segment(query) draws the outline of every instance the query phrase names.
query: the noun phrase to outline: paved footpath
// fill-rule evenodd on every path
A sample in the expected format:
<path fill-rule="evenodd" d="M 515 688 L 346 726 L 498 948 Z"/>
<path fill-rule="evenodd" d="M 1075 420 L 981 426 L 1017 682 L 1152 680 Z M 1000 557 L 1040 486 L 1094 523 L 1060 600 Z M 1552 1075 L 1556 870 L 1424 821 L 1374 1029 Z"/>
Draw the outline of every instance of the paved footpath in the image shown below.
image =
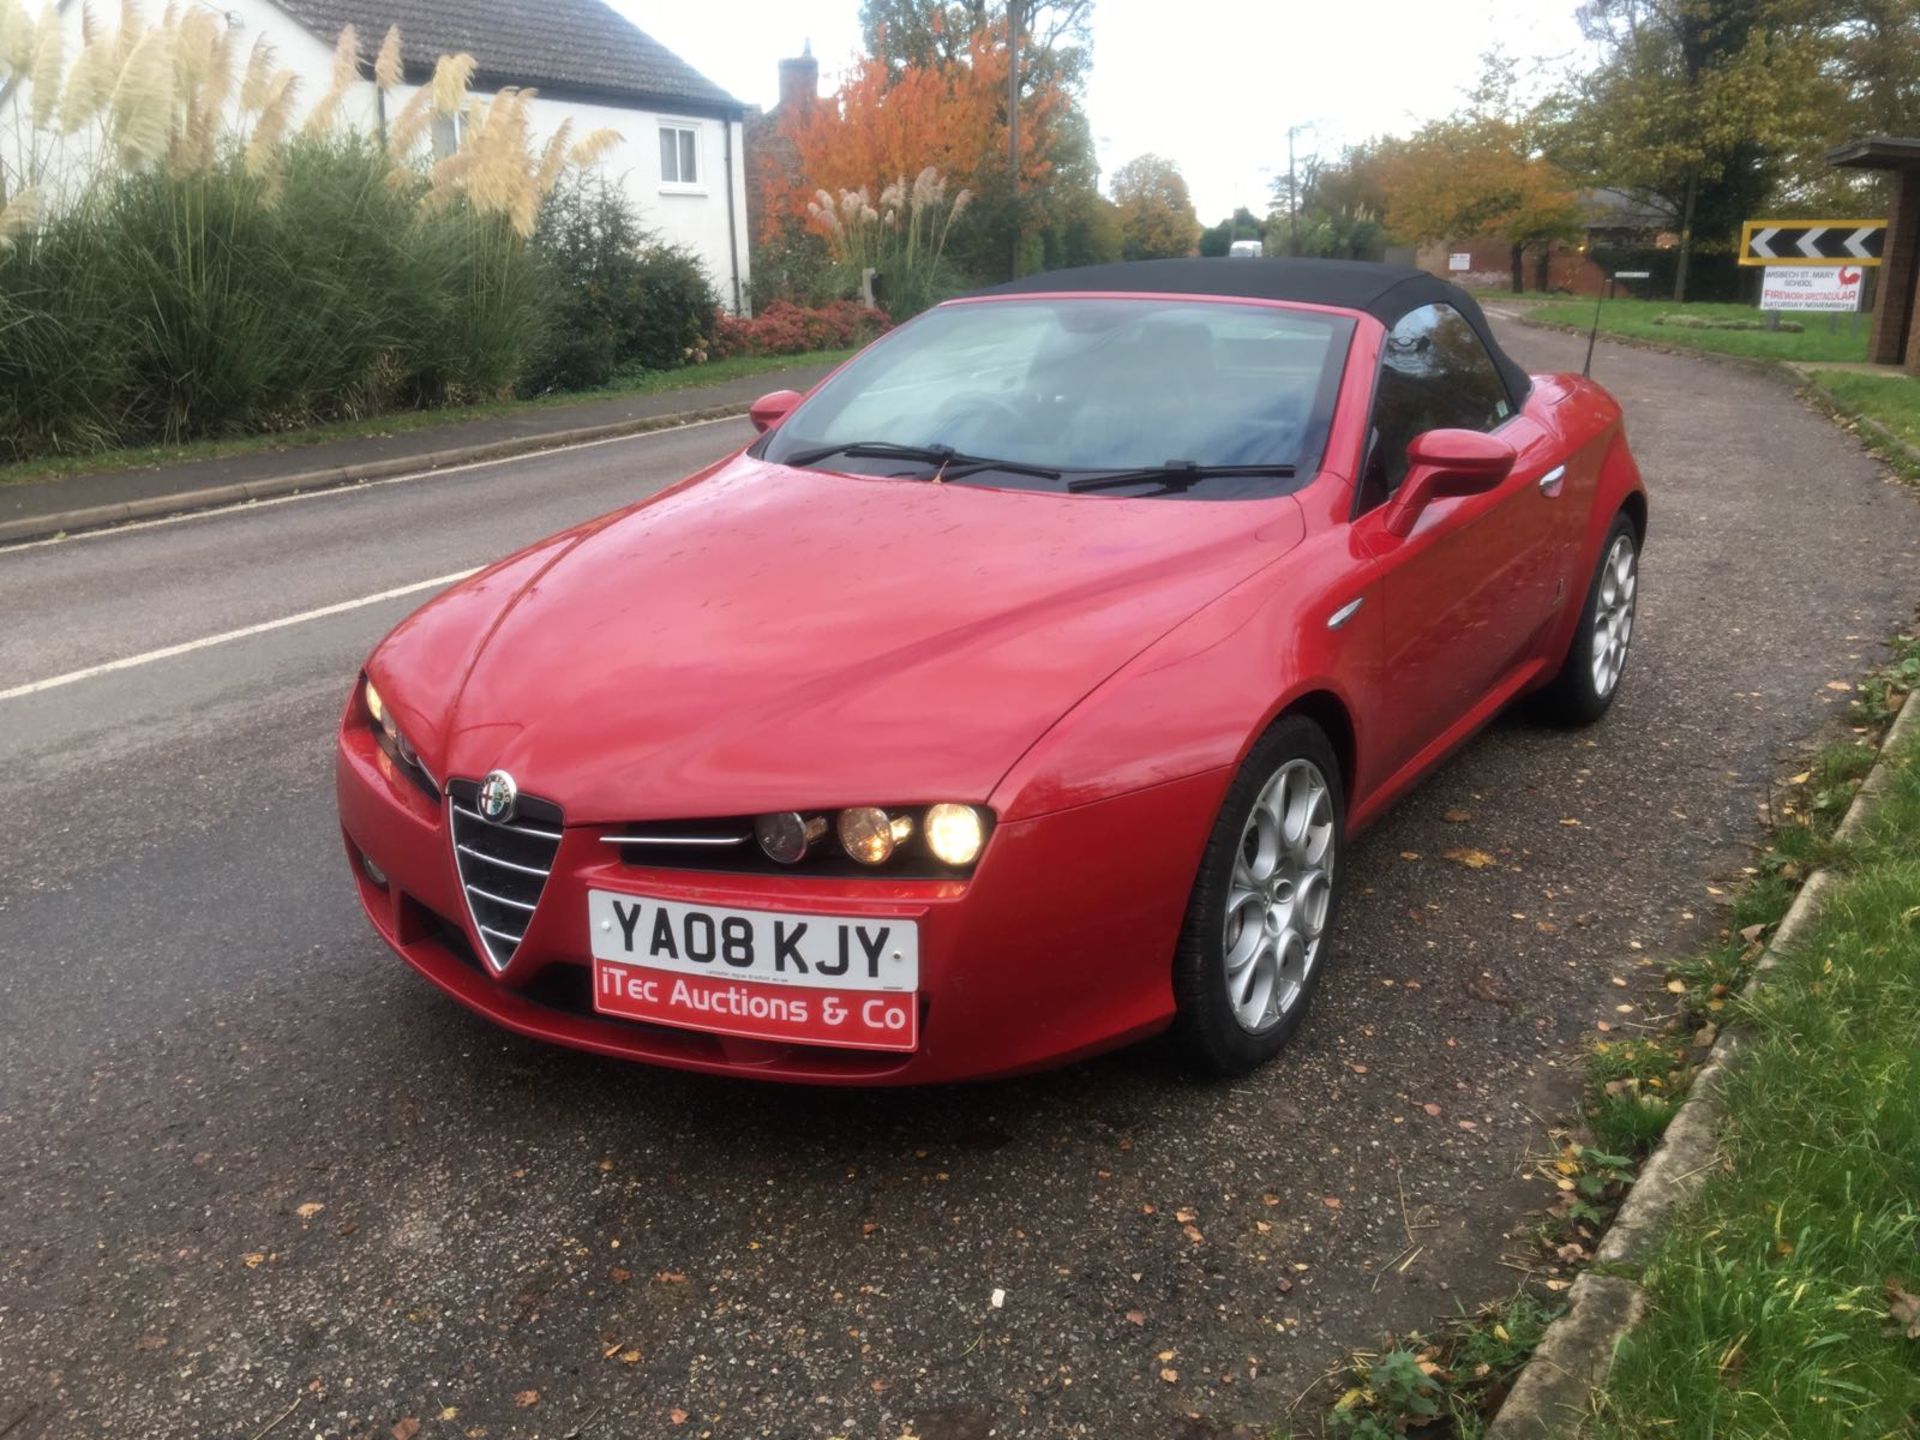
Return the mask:
<path fill-rule="evenodd" d="M 331 809 L 329 735 L 351 675 L 371 643 L 433 586 L 0 701 L 0 757 L 11 791 L 0 861 L 0 1435 L 16 1440 L 381 1436 L 414 1417 L 423 1437 L 899 1437 L 1208 1437 L 1243 1419 L 1261 1432 L 1348 1347 L 1513 1289 L 1507 1234 L 1545 1192 L 1520 1172 L 1575 1096 L 1571 1057 L 1599 1020 L 1627 1027 L 1662 998 L 1641 964 L 1706 932 L 1754 834 L 1754 809 L 1776 758 L 1831 720 L 1883 635 L 1911 621 L 1920 567 L 1920 501 L 1774 381 L 1698 361 L 1601 345 L 1595 371 L 1622 395 L 1655 501 L 1634 658 L 1620 703 L 1601 727 L 1574 735 L 1504 718 L 1357 845 L 1335 967 L 1293 1051 L 1237 1085 L 1192 1084 L 1141 1050 L 1024 1081 L 922 1092 L 813 1092 L 678 1076 L 547 1049 L 503 1034 L 440 998 L 382 950 L 356 910 Z M 669 481 L 751 433 L 733 420 L 417 480 L 0 553 L 0 690 L 435 580 Z M 1533 368 L 1578 368 L 1582 339 L 1516 330 L 1511 344 Z M 1472 872 L 1438 857 L 1464 845 L 1501 862 Z"/>
<path fill-rule="evenodd" d="M 656 392 L 616 394 L 515 410 L 498 416 L 448 422 L 382 434 L 353 437 L 204 460 L 0 486 L 0 534 L 11 523 L 48 522 L 32 536 L 55 533 L 59 516 L 92 509 L 163 500 L 172 496 L 308 474 L 419 460 L 422 469 L 439 463 L 434 457 L 448 451 L 499 445 L 522 446 L 565 431 L 640 424 L 680 414 L 744 406 L 765 393 L 782 388 L 808 389 L 833 368 L 814 361 L 744 377 Z"/>

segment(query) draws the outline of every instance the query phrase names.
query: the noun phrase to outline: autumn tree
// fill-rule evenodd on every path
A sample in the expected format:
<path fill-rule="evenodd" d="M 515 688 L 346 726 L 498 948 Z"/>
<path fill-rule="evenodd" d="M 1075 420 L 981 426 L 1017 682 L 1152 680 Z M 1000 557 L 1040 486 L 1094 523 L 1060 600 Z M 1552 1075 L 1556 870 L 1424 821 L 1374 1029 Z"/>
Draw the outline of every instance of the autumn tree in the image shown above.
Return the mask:
<path fill-rule="evenodd" d="M 1173 162 L 1154 154 L 1144 154 L 1115 170 L 1111 191 L 1119 212 L 1123 258 L 1130 260 L 1184 256 L 1192 253 L 1201 228 L 1184 179 Z"/>
<path fill-rule="evenodd" d="M 1385 146 L 1376 173 L 1386 201 L 1385 224 L 1392 233 L 1406 244 L 1499 236 L 1508 242 L 1513 289 L 1525 289 L 1525 250 L 1536 246 L 1543 254 L 1553 241 L 1575 237 L 1581 228 L 1578 195 L 1572 178 L 1544 153 L 1537 114 L 1518 100 L 1514 61 L 1496 50 L 1483 58 L 1482 77 L 1459 113 L 1421 127 L 1409 138 Z"/>

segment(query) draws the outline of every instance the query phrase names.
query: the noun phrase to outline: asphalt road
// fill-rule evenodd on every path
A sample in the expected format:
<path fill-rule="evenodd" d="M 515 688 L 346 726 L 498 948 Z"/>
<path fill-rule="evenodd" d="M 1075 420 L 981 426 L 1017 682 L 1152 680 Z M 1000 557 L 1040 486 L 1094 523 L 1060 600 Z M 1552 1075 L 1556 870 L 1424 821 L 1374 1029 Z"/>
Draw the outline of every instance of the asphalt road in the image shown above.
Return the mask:
<path fill-rule="evenodd" d="M 416 1417 L 423 1436 L 752 1437 L 1207 1436 L 1239 1419 L 1269 1424 L 1350 1345 L 1512 1289 L 1506 1234 L 1545 1193 L 1520 1175 L 1573 1095 L 1572 1054 L 1600 1018 L 1625 1027 L 1659 1003 L 1645 966 L 1710 929 L 1775 762 L 1830 719 L 1882 636 L 1913 618 L 1920 504 L 1776 383 L 1690 360 L 1602 346 L 1596 372 L 1622 395 L 1655 502 L 1633 663 L 1613 715 L 1582 735 L 1504 718 L 1356 846 L 1337 963 L 1298 1044 L 1278 1066 L 1235 1086 L 1194 1085 L 1142 1050 L 1027 1081 L 923 1092 L 814 1092 L 679 1076 L 562 1053 L 502 1034 L 437 995 L 376 943 L 348 887 L 331 805 L 330 729 L 359 659 L 427 588 L 23 695 L 16 687 L 450 575 L 676 477 L 748 433 L 734 421 L 365 490 L 0 553 L 0 771 L 11 794 L 0 851 L 0 1432 L 7 1440 L 387 1434 Z M 1523 330 L 1512 345 L 1535 368 L 1577 368 L 1581 342 Z M 1468 845 L 1501 862 L 1472 872 L 1440 857 Z"/>

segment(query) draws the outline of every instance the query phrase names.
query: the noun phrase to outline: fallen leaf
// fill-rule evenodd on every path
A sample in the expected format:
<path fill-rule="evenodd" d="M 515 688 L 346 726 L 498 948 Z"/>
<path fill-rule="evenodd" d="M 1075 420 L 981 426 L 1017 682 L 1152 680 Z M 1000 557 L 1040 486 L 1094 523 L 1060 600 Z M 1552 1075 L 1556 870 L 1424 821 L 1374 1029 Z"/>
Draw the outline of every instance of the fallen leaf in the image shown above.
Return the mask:
<path fill-rule="evenodd" d="M 655 1274 L 654 1279 L 656 1283 L 664 1285 L 680 1285 L 688 1283 L 685 1273 L 663 1271 Z"/>
<path fill-rule="evenodd" d="M 1688 988 L 1683 980 L 1675 978 L 1668 981 L 1665 988 L 1671 993 L 1678 994 L 1685 994 Z"/>
<path fill-rule="evenodd" d="M 1811 778 L 1811 771 L 1804 771 L 1789 778 L 1786 783 L 1795 786 L 1799 786 L 1807 784 Z"/>
<path fill-rule="evenodd" d="M 323 1202 L 312 1201 L 304 1203 L 297 1207 L 295 1213 L 302 1220 L 309 1220 L 323 1211 L 326 1207 Z"/>
<path fill-rule="evenodd" d="M 609 1276 L 613 1284 L 626 1284 L 632 1279 L 632 1272 L 622 1267 L 615 1266 L 610 1269 Z"/>
<path fill-rule="evenodd" d="M 1136 1326 L 1144 1326 L 1146 1317 L 1144 1311 L 1137 1309 L 1127 1311 L 1126 1318 L 1128 1322 Z"/>
<path fill-rule="evenodd" d="M 1477 1123 L 1470 1120 L 1463 1119 L 1456 1122 L 1459 1129 L 1467 1131 L 1472 1131 L 1477 1130 Z"/>
<path fill-rule="evenodd" d="M 1495 857 L 1482 849 L 1463 847 L 1446 851 L 1443 857 L 1472 870 L 1476 870 L 1496 864 Z"/>
<path fill-rule="evenodd" d="M 1467 822 L 1472 816 L 1467 810 L 1456 808 L 1450 808 L 1443 813 L 1443 820 L 1449 823 L 1459 824 Z"/>
<path fill-rule="evenodd" d="M 1368 1072 L 1368 1068 L 1365 1064 L 1349 1062 L 1349 1067 L 1354 1074 L 1363 1075 Z"/>
<path fill-rule="evenodd" d="M 390 1430 L 393 1440 L 412 1440 L 419 1432 L 421 1428 L 421 1422 L 416 1418 L 408 1417 L 394 1424 Z"/>
<path fill-rule="evenodd" d="M 1160 1372 L 1160 1377 L 1165 1383 L 1173 1384 L 1178 1382 L 1179 1374 L 1176 1369 L 1169 1367 L 1163 1367 Z"/>
<path fill-rule="evenodd" d="M 642 1352 L 637 1348 L 629 1348 L 620 1352 L 618 1357 L 621 1362 L 628 1365 L 637 1364 L 642 1358 Z"/>
<path fill-rule="evenodd" d="M 156 1351 L 164 1348 L 168 1343 L 165 1336 L 157 1334 L 149 1334 L 138 1337 L 133 1348 L 137 1351 Z"/>
<path fill-rule="evenodd" d="M 1278 1206 L 1280 1202 L 1278 1195 L 1272 1192 L 1268 1192 L 1263 1194 L 1261 1198 L 1263 1205 L 1270 1207 Z"/>
<path fill-rule="evenodd" d="M 1889 1301 L 1888 1318 L 1895 1322 L 1896 1327 L 1904 1327 L 1905 1338 L 1920 1340 L 1920 1296 L 1908 1292 L 1901 1284 L 1890 1278 L 1885 1282 Z"/>
<path fill-rule="evenodd" d="M 1564 827 L 1581 827 L 1582 821 L 1576 818 L 1568 817 L 1560 819 L 1559 824 Z"/>
<path fill-rule="evenodd" d="M 669 1416 L 671 1423 L 677 1426 L 684 1425 L 689 1417 L 689 1412 L 680 1408 L 675 1408 L 670 1411 Z"/>
<path fill-rule="evenodd" d="M 1626 988 L 1629 983 L 1625 977 L 1615 976 L 1611 978 L 1611 984 L 1620 988 Z"/>
<path fill-rule="evenodd" d="M 1164 1363 L 1170 1361 L 1175 1358 L 1176 1351 L 1169 1349 L 1158 1352 L 1157 1359 Z"/>
<path fill-rule="evenodd" d="M 1766 925 L 1757 923 L 1742 928 L 1739 933 L 1743 941 L 1748 944 L 1753 944 L 1758 942 L 1766 930 Z"/>
<path fill-rule="evenodd" d="M 537 1404 L 540 1398 L 540 1392 L 535 1389 L 528 1389 L 516 1393 L 514 1397 L 515 1405 L 519 1408 L 529 1408 Z"/>
<path fill-rule="evenodd" d="M 243 1256 L 243 1264 L 248 1268 L 257 1268 L 265 1262 L 266 1258 L 265 1254 L 260 1252 L 251 1252 Z"/>
<path fill-rule="evenodd" d="M 1441 1106 L 1435 1103 L 1429 1102 L 1422 1105 L 1422 1110 L 1430 1117 L 1439 1117 L 1443 1112 Z"/>
<path fill-rule="evenodd" d="M 1831 691 L 1842 692 L 1851 692 L 1853 687 L 1850 683 L 1842 680 L 1826 681 L 1826 688 Z"/>
<path fill-rule="evenodd" d="M 1410 851 L 1401 851 L 1400 858 L 1405 861 L 1412 862 L 1418 862 L 1422 857 L 1420 852 Z"/>
<path fill-rule="evenodd" d="M 1330 1209 L 1339 1209 L 1343 1206 L 1340 1198 L 1335 1196 L 1327 1196 L 1322 1198 L 1323 1205 Z"/>
<path fill-rule="evenodd" d="M 1715 1042 L 1718 1032 L 1717 1024 L 1710 1022 L 1701 1027 L 1695 1034 L 1692 1042 L 1697 1046 L 1704 1048 L 1711 1047 Z"/>
<path fill-rule="evenodd" d="M 1194 1221 L 1197 1213 L 1188 1208 L 1181 1208 L 1174 1213 L 1176 1221 L 1184 1224 Z"/>
<path fill-rule="evenodd" d="M 1200 1244 L 1204 1242 L 1204 1234 L 1194 1225 L 1189 1223 L 1182 1227 L 1183 1233 L 1191 1243 Z"/>

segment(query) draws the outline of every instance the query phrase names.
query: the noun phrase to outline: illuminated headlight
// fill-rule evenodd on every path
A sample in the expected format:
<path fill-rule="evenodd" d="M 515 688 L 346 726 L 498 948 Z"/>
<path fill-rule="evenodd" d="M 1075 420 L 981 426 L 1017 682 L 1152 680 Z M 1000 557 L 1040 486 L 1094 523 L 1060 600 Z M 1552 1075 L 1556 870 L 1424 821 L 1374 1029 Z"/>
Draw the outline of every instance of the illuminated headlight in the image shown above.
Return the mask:
<path fill-rule="evenodd" d="M 758 816 L 754 826 L 755 837 L 764 853 L 775 862 L 785 865 L 797 864 L 805 857 L 810 846 L 825 834 L 828 822 L 821 816 L 804 817 L 794 811 Z"/>
<path fill-rule="evenodd" d="M 886 810 L 872 805 L 842 810 L 838 819 L 837 832 L 842 846 L 850 857 L 863 864 L 876 866 L 886 862 L 898 846 L 911 837 L 914 828 L 912 818 L 906 815 L 890 816 Z"/>
<path fill-rule="evenodd" d="M 401 759 L 409 765 L 419 766 L 419 758 L 415 748 L 400 729 L 373 684 L 369 679 L 364 686 L 364 701 L 369 714 L 377 728 L 390 740 Z"/>
<path fill-rule="evenodd" d="M 942 863 L 958 867 L 972 864 L 978 856 L 985 840 L 985 826 L 978 811 L 965 804 L 941 803 L 930 807 L 925 818 L 925 836 L 928 847 Z"/>

